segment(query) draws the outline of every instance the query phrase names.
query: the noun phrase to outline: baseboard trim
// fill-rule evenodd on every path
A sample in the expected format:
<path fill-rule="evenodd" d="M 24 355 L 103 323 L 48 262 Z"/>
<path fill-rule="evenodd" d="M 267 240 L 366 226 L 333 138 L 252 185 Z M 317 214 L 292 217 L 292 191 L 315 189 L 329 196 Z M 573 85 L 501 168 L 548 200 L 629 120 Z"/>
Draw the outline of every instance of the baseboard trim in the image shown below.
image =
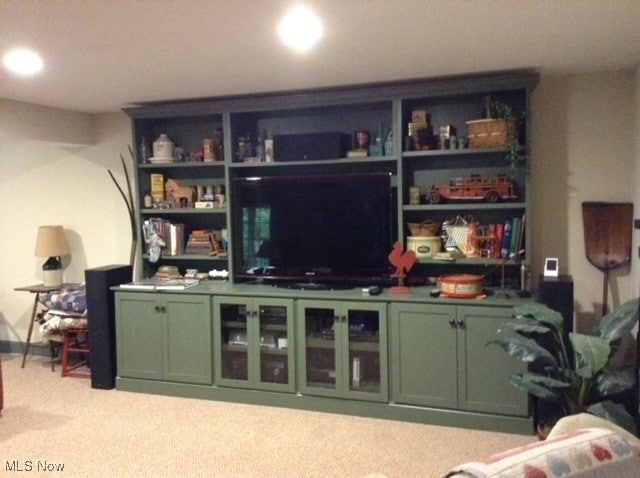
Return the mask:
<path fill-rule="evenodd" d="M 0 353 L 7 353 L 23 355 L 25 348 L 25 343 L 23 342 L 0 340 Z M 32 343 L 29 350 L 29 355 L 40 356 L 50 358 L 50 350 L 49 345 L 37 344 Z"/>
<path fill-rule="evenodd" d="M 3 353 L 21 354 L 24 353 L 24 349 L 25 345 L 23 342 L 10 341 L 4 340 L 0 340 L 0 352 Z M 36 350 L 34 350 L 34 355 L 36 352 Z M 43 353 L 42 355 L 49 355 Z M 37 352 L 40 352 L 39 349 Z"/>

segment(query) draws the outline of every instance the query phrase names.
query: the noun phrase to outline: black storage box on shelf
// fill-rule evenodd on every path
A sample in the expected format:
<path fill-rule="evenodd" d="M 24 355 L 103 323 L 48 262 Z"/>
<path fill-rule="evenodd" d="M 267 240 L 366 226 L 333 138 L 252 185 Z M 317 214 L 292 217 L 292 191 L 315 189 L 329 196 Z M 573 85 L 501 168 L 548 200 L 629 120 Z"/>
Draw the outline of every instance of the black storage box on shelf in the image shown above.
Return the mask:
<path fill-rule="evenodd" d="M 274 157 L 275 161 L 298 161 L 321 160 L 337 159 L 346 157 L 346 153 L 351 147 L 351 139 L 350 135 L 340 132 L 322 132 L 318 133 L 274 135 L 273 140 Z"/>

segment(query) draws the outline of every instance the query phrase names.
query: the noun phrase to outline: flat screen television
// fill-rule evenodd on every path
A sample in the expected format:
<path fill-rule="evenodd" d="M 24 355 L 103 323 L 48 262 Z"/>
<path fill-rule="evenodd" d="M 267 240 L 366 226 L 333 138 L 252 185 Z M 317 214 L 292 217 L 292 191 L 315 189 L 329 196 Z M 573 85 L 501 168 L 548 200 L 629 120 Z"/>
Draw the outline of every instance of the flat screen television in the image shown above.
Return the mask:
<path fill-rule="evenodd" d="M 300 288 L 330 288 L 340 286 L 385 285 L 389 282 L 391 267 L 387 259 L 397 235 L 394 192 L 391 172 L 369 172 L 360 174 L 291 175 L 235 178 L 233 182 L 232 225 L 234 278 L 238 282 L 250 280 Z"/>

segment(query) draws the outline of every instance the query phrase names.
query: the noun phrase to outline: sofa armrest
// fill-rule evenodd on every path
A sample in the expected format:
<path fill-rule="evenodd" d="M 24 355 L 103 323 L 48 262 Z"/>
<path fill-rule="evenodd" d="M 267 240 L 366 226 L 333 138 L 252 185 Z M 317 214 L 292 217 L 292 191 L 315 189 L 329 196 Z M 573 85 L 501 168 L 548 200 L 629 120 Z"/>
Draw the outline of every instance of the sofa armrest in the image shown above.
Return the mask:
<path fill-rule="evenodd" d="M 610 430 L 602 428 L 589 428 L 576 430 L 524 446 L 508 450 L 475 462 L 471 462 L 455 467 L 447 473 L 445 477 L 485 478 L 541 476 L 568 476 L 586 478 L 594 478 L 604 476 L 614 476 L 618 478 L 637 478 L 638 469 L 640 469 L 640 453 L 624 438 Z"/>

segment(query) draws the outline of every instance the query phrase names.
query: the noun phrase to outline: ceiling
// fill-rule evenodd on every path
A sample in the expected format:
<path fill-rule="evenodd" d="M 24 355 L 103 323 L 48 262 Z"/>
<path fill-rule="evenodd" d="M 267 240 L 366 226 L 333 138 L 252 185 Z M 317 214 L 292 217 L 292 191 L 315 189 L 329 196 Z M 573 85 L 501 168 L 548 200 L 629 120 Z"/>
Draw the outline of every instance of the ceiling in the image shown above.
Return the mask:
<path fill-rule="evenodd" d="M 45 59 L 45 71 L 33 78 L 17 78 L 0 67 L 0 98 L 93 113 L 117 111 L 133 103 L 320 87 L 529 68 L 551 75 L 637 68 L 640 63 L 640 0 L 302 0 L 324 19 L 325 36 L 315 50 L 303 56 L 281 47 L 275 31 L 280 17 L 293 1 L 273 0 L 68 0 L 58 1 L 0 0 L 0 55 L 12 46 L 26 46 L 38 50 Z"/>

